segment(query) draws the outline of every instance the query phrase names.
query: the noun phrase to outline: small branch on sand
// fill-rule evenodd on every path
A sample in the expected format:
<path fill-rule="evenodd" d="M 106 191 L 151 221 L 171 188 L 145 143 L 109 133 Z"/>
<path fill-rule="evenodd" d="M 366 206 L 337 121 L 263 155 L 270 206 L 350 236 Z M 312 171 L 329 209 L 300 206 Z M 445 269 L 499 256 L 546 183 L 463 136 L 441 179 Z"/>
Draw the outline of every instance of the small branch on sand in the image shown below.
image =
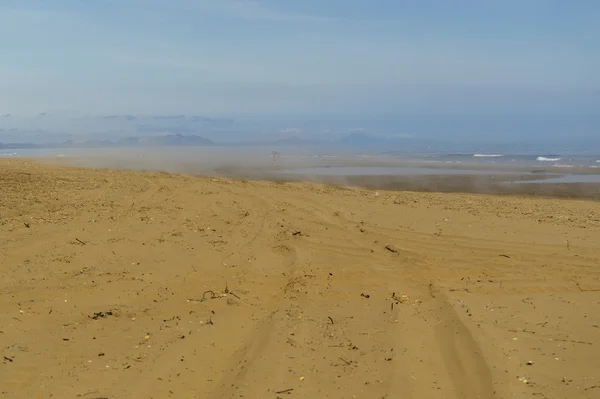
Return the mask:
<path fill-rule="evenodd" d="M 217 297 L 215 293 L 213 291 L 209 290 L 203 293 L 202 299 L 204 300 L 211 299 L 215 299 Z M 210 298 L 206 298 L 206 295 L 209 294 L 212 296 Z"/>
<path fill-rule="evenodd" d="M 435 299 L 436 297 L 435 293 L 434 292 L 434 286 L 432 282 L 431 285 L 430 283 L 428 287 L 429 289 L 429 293 L 431 297 L 431 298 Z"/>
<path fill-rule="evenodd" d="M 287 389 L 275 392 L 277 394 L 285 394 L 285 393 L 289 394 L 295 389 L 291 388 L 289 389 Z"/>
<path fill-rule="evenodd" d="M 345 363 L 347 364 L 345 365 L 351 365 L 352 363 L 348 361 L 341 357 L 338 358 L 343 361 Z"/>
<path fill-rule="evenodd" d="M 76 241 L 83 245 L 86 245 L 87 243 L 83 241 L 78 238 L 75 238 Z"/>
<path fill-rule="evenodd" d="M 593 345 L 593 343 L 591 342 L 579 341 L 563 339 L 558 339 L 555 338 L 552 340 L 556 341 L 572 343 L 576 344 Z"/>
<path fill-rule="evenodd" d="M 392 245 L 389 244 L 385 246 L 385 249 L 393 253 L 399 253 L 399 250 Z"/>
<path fill-rule="evenodd" d="M 570 281 L 574 282 L 581 292 L 595 292 L 600 291 L 600 289 L 586 289 L 582 288 L 578 282 L 576 280 L 572 279 Z"/>
<path fill-rule="evenodd" d="M 236 294 L 236 293 L 232 291 L 226 286 L 224 291 L 216 291 L 208 290 L 203 293 L 202 298 L 199 299 L 191 298 L 188 299 L 189 302 L 206 302 L 204 301 L 215 299 L 227 297 L 229 295 L 230 295 L 240 300 L 242 299 Z"/>

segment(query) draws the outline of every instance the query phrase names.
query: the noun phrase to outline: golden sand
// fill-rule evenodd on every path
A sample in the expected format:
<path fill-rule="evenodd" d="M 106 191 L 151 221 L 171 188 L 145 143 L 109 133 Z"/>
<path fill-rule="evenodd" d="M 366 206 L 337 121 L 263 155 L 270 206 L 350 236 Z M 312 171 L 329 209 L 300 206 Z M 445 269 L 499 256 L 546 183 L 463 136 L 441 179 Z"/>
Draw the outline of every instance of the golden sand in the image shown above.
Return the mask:
<path fill-rule="evenodd" d="M 554 398 L 600 398 L 600 202 L 586 201 L 362 190 L 301 183 L 245 182 L 155 173 L 69 168 L 15 160 L 0 161 L 0 398 L 247 398 Z"/>

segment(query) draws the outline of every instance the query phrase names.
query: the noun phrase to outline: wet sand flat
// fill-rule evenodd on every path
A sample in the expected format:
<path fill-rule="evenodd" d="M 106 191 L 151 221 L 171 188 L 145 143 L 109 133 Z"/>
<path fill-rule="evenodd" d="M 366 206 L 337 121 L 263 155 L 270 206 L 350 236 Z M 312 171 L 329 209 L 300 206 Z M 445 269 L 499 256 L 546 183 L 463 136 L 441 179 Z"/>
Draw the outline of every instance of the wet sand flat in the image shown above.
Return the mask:
<path fill-rule="evenodd" d="M 600 398 L 600 201 L 345 188 L 300 182 L 245 181 L 144 172 L 77 168 L 6 159 L 0 161 L 0 396 L 8 398 L 398 398 Z"/>
<path fill-rule="evenodd" d="M 384 176 L 380 175 L 368 176 L 301 176 L 297 177 L 291 176 L 272 180 L 289 181 L 312 181 L 330 185 L 360 187 L 364 189 L 406 191 L 485 194 L 553 198 L 562 198 L 600 200 L 600 183 L 554 183 L 545 181 L 546 177 L 542 175 L 524 174 L 511 175 L 501 174 L 473 175 L 463 174 L 455 175 L 397 176 Z"/>

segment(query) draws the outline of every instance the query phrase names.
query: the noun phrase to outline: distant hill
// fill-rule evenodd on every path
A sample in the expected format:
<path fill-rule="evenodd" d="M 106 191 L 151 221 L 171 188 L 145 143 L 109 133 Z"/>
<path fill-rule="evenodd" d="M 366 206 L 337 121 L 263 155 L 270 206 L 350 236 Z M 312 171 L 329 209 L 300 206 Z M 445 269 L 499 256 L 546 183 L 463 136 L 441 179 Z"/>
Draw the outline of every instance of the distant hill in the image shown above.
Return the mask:
<path fill-rule="evenodd" d="M 28 143 L 0 143 L 0 149 L 41 149 L 64 148 L 69 148 L 73 147 L 73 141 L 63 141 L 65 142 L 47 143 L 40 144 Z"/>
<path fill-rule="evenodd" d="M 196 135 L 174 134 L 159 135 L 138 137 L 129 137 L 114 141 L 104 140 L 90 140 L 82 142 L 67 141 L 52 143 L 35 144 L 31 143 L 0 143 L 0 149 L 40 149 L 63 148 L 103 148 L 136 147 L 213 146 L 218 144 L 209 139 Z M 390 150 L 403 147 L 414 141 L 413 139 L 374 136 L 361 132 L 355 132 L 333 141 L 314 139 L 306 139 L 296 136 L 270 141 L 242 142 L 223 144 L 229 146 L 295 146 L 328 147 L 379 150 Z"/>
<path fill-rule="evenodd" d="M 143 137 L 131 137 L 116 141 L 102 140 L 90 140 L 82 142 L 75 142 L 71 140 L 62 142 L 38 144 L 30 143 L 0 143 L 0 149 L 40 149 L 63 148 L 103 148 L 120 147 L 143 146 L 161 147 L 176 146 L 211 146 L 216 144 L 213 141 L 197 135 L 189 135 L 174 134 L 170 135 Z"/>
<path fill-rule="evenodd" d="M 300 138 L 296 136 L 291 136 L 293 137 L 277 140 L 271 143 L 272 144 L 278 145 L 301 146 L 317 146 L 325 144 L 329 144 L 330 142 L 322 140 L 309 140 Z"/>
<path fill-rule="evenodd" d="M 401 146 L 406 143 L 407 140 L 398 138 L 377 136 L 370 135 L 366 133 L 352 133 L 336 141 L 336 145 L 344 147 L 371 149 L 375 148 L 382 149 L 386 149 L 389 147 L 396 147 Z"/>
<path fill-rule="evenodd" d="M 138 138 L 140 137 L 132 137 L 121 140 L 116 143 L 119 146 L 150 146 L 157 147 L 180 146 L 211 146 L 216 144 L 213 141 L 197 135 L 192 135 L 172 134 L 174 135 L 153 136 Z"/>

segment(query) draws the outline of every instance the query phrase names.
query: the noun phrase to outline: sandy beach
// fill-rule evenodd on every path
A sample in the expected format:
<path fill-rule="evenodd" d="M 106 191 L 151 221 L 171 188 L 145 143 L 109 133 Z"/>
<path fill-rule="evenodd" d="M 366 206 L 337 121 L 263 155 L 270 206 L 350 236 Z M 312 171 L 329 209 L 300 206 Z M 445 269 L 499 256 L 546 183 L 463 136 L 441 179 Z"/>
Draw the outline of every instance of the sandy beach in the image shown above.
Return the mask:
<path fill-rule="evenodd" d="M 78 168 L 13 159 L 0 159 L 0 398 L 217 398 L 300 398 L 600 398 L 600 201 L 498 195 L 374 190 L 298 182 L 249 181 L 149 172 Z"/>

